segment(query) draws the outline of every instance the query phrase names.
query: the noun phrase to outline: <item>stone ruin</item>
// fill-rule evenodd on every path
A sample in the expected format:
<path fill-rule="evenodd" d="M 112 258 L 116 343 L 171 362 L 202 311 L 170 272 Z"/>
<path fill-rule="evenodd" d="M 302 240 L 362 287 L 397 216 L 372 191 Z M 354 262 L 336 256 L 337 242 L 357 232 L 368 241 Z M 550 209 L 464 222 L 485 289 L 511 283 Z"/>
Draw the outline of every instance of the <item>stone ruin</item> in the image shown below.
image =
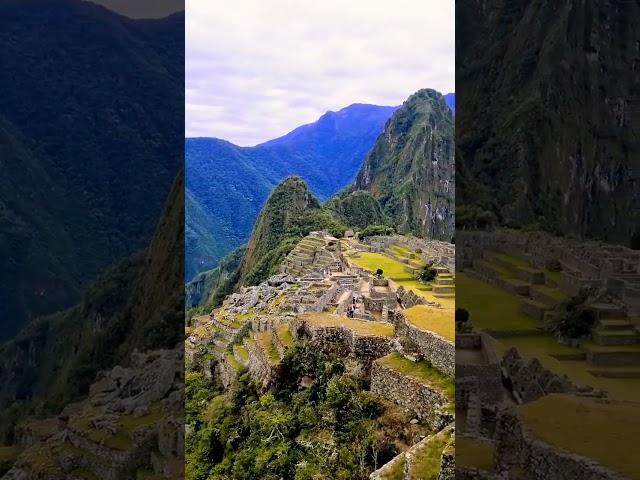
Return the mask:
<path fill-rule="evenodd" d="M 17 440 L 24 450 L 14 465 L 3 478 L 9 480 L 45 479 L 50 480 L 100 478 L 111 480 L 134 478 L 138 475 L 152 475 L 156 478 L 176 478 L 183 475 L 184 427 L 183 412 L 184 386 L 183 354 L 181 348 L 140 353 L 134 353 L 129 367 L 118 366 L 111 370 L 100 374 L 96 382 L 91 386 L 88 399 L 67 406 L 56 418 L 28 422 L 17 427 Z"/>
<path fill-rule="evenodd" d="M 187 368 L 203 371 L 207 377 L 226 388 L 242 367 L 261 385 L 262 392 L 267 392 L 280 375 L 281 360 L 293 341 L 306 343 L 321 351 L 334 352 L 344 356 L 370 384 L 372 393 L 395 403 L 401 409 L 413 412 L 416 421 L 438 431 L 453 421 L 452 401 L 436 388 L 377 361 L 393 354 L 404 354 L 396 335 L 410 336 L 420 352 L 419 358 L 424 358 L 435 368 L 450 376 L 454 373 L 454 344 L 441 337 L 419 329 L 407 322 L 401 313 L 404 308 L 429 303 L 412 291 L 396 287 L 387 280 L 349 264 L 342 251 L 342 243 L 325 232 L 314 232 L 299 243 L 283 262 L 280 273 L 257 286 L 247 288 L 226 298 L 222 306 L 210 314 L 197 317 L 189 328 L 187 347 Z M 385 325 L 385 331 L 399 331 L 390 336 L 378 334 L 375 328 L 358 329 L 332 321 L 326 323 L 305 321 L 306 315 L 327 315 L 334 319 L 345 317 L 361 326 Z M 448 250 L 438 242 L 421 242 L 411 239 L 412 247 L 433 254 L 453 257 L 452 248 Z M 443 456 L 443 478 L 452 478 L 451 455 L 445 452 Z M 367 250 L 372 246 L 353 243 L 350 248 Z M 402 357 L 409 361 L 418 361 L 410 357 Z"/>

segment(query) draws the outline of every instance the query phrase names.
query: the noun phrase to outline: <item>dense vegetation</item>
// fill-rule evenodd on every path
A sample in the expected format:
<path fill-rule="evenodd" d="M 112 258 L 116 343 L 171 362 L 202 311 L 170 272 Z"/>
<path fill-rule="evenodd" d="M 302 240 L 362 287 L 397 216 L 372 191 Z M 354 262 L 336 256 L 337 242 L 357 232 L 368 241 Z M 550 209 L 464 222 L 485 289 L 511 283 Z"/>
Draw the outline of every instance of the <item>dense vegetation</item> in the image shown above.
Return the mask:
<path fill-rule="evenodd" d="M 516 227 L 537 223 L 551 233 L 591 237 L 628 245 L 636 232 L 640 232 L 640 211 L 637 207 L 635 168 L 640 160 L 640 145 L 637 137 L 638 117 L 624 112 L 640 101 L 640 93 L 635 82 L 619 80 L 628 77 L 630 55 L 638 56 L 629 45 L 636 45 L 637 39 L 633 22 L 640 14 L 638 2 L 625 2 L 613 9 L 609 3 L 582 3 L 569 6 L 561 2 L 532 1 L 500 2 L 489 13 L 480 2 L 465 0 L 460 3 L 456 24 L 458 51 L 457 83 L 464 107 L 457 114 L 456 163 L 457 207 L 475 207 L 492 212 L 499 224 Z M 599 75 L 593 75 L 594 57 L 598 66 Z M 619 99 L 615 108 L 611 99 Z"/>
<path fill-rule="evenodd" d="M 291 251 L 298 241 L 312 231 L 325 229 L 337 236 L 342 236 L 346 227 L 336 219 L 332 213 L 321 206 L 319 202 L 310 192 L 304 181 L 297 177 L 290 177 L 275 189 L 270 196 L 257 221 L 247 248 L 246 253 L 240 268 L 240 282 L 248 284 L 256 284 L 265 279 L 276 271 L 285 255 Z"/>
<path fill-rule="evenodd" d="M 409 97 L 393 115 L 385 127 L 384 131 L 368 155 L 356 178 L 355 189 L 367 191 L 377 199 L 400 232 L 449 241 L 453 237 L 454 225 L 454 198 L 455 194 L 454 171 L 454 132 L 453 115 L 443 96 L 434 90 L 424 89 Z"/>
<path fill-rule="evenodd" d="M 2 323 L 0 342 L 14 336 L 30 319 L 67 308 L 79 301 L 82 290 L 115 260 L 131 254 L 147 245 L 182 161 L 184 94 L 183 46 L 184 17 L 179 15 L 158 21 L 133 21 L 116 15 L 89 2 L 62 0 L 42 2 L 10 0 L 0 3 L 0 54 L 6 75 L 1 75 L 0 155 L 2 162 L 0 181 L 0 299 Z"/>
<path fill-rule="evenodd" d="M 145 251 L 125 259 L 99 277 L 84 294 L 79 304 L 65 311 L 32 321 L 16 338 L 0 346 L 0 382 L 3 386 L 0 392 L 0 443 L 11 441 L 12 427 L 25 417 L 55 414 L 67 404 L 84 396 L 100 371 L 126 362 L 133 351 L 163 348 L 173 348 L 183 340 L 184 330 L 183 290 L 184 206 L 182 198 L 183 182 L 177 181 L 174 187 L 164 214 L 150 247 Z"/>
<path fill-rule="evenodd" d="M 233 292 L 225 292 L 220 289 L 230 276 L 238 271 L 246 250 L 246 246 L 242 246 L 232 251 L 223 258 L 215 269 L 203 272 L 197 275 L 192 281 L 187 283 L 185 287 L 185 308 L 189 309 L 208 304 L 217 303 L 211 297 L 212 291 L 223 297 Z M 234 281 L 237 282 L 237 275 Z"/>
<path fill-rule="evenodd" d="M 186 448 L 187 480 L 367 480 L 370 472 L 398 454 L 395 442 L 413 443 L 418 427 L 407 428 L 407 420 L 399 410 L 378 400 L 365 390 L 360 379 L 349 373 L 344 359 L 302 347 L 297 347 L 285 356 L 281 379 L 270 394 L 260 395 L 247 374 L 241 371 L 227 393 L 216 392 L 199 372 L 187 373 L 186 408 L 188 431 Z M 303 376 L 313 379 L 313 383 L 304 390 L 298 386 Z"/>
<path fill-rule="evenodd" d="M 326 203 L 326 207 L 332 211 L 347 225 L 359 228 L 364 228 L 372 224 L 381 224 L 390 223 L 390 219 L 384 213 L 379 203 L 369 192 L 361 191 L 348 191 L 343 194 L 334 197 Z"/>
<path fill-rule="evenodd" d="M 187 189 L 192 195 L 188 200 L 198 205 L 186 211 L 187 232 L 193 232 L 187 241 L 187 260 L 186 279 L 190 280 L 199 272 L 207 270 L 228 252 L 247 241 L 260 211 L 270 193 L 282 180 L 291 175 L 300 175 L 319 199 L 325 200 L 349 184 L 395 108 L 356 104 L 335 112 L 328 112 L 315 123 L 303 126 L 282 137 L 254 147 L 240 147 L 219 139 L 195 138 L 186 140 Z"/>

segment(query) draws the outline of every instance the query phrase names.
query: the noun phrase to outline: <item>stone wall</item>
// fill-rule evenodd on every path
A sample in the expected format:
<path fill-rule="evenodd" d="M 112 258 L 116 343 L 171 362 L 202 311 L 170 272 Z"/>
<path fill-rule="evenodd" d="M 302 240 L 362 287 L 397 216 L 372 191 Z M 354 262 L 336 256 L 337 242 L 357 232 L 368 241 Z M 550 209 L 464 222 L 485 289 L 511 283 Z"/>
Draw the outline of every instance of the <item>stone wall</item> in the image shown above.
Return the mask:
<path fill-rule="evenodd" d="M 266 352 L 256 343 L 244 343 L 248 353 L 248 359 L 246 367 L 250 375 L 256 379 L 262 382 L 262 387 L 263 391 L 268 389 L 278 376 L 280 370 L 278 365 L 274 365 L 269 359 Z"/>
<path fill-rule="evenodd" d="M 434 430 L 440 430 L 453 420 L 453 414 L 448 411 L 448 399 L 443 393 L 424 383 L 412 377 L 404 375 L 378 362 L 374 362 L 371 371 L 371 391 L 382 398 L 390 400 L 416 415 L 416 417 L 427 424 Z"/>
<path fill-rule="evenodd" d="M 292 330 L 298 339 L 306 340 L 314 347 L 326 353 L 334 353 L 345 356 L 353 356 L 365 365 L 369 364 L 374 360 L 387 355 L 394 350 L 394 339 L 391 337 L 360 335 L 346 327 L 327 326 L 323 327 L 311 326 L 306 321 L 298 319 L 295 326 Z"/>
<path fill-rule="evenodd" d="M 370 480 L 388 480 L 390 477 L 389 476 L 397 466 L 405 461 L 405 453 L 403 452 L 395 457 L 377 470 L 370 474 Z"/>
<path fill-rule="evenodd" d="M 507 467 L 511 465 L 518 465 L 529 473 L 532 479 L 547 480 L 547 479 L 562 480 L 586 479 L 593 480 L 621 480 L 620 476 L 603 466 L 587 458 L 564 451 L 532 437 L 513 410 L 508 409 L 501 412 L 496 430 L 496 458 L 499 463 L 499 467 Z"/>
<path fill-rule="evenodd" d="M 465 350 L 472 352 L 474 358 L 466 362 L 463 355 L 459 355 L 456 364 L 455 371 L 457 380 L 469 377 L 476 377 L 482 386 L 479 390 L 480 395 L 483 403 L 494 404 L 500 401 L 502 397 L 502 377 L 500 361 L 492 347 L 489 337 L 486 333 L 472 333 L 468 334 L 456 334 L 456 350 L 461 352 Z"/>
<path fill-rule="evenodd" d="M 446 375 L 454 377 L 455 373 L 455 347 L 454 343 L 433 332 L 423 330 L 412 324 L 400 313 L 395 318 L 396 335 L 400 335 L 408 337 L 418 348 L 419 353 L 433 366 Z"/>

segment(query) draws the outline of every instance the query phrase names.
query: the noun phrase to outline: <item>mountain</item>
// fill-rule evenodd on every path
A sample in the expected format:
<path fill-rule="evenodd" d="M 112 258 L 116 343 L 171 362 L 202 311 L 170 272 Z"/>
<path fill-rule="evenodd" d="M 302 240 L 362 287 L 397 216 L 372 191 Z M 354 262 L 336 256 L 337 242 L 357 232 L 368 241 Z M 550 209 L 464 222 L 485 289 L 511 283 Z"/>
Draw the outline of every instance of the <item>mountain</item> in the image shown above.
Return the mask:
<path fill-rule="evenodd" d="M 340 208 L 339 203 L 331 201 L 332 206 L 324 206 L 314 197 L 306 183 L 300 177 L 288 177 L 275 188 L 267 200 L 259 215 L 247 246 L 233 251 L 222 259 L 219 266 L 214 269 L 200 273 L 195 279 L 186 284 L 187 308 L 209 307 L 217 304 L 240 286 L 249 285 L 256 285 L 275 273 L 283 259 L 296 245 L 304 237 L 313 231 L 326 230 L 339 237 L 343 235 L 348 225 L 344 221 L 345 217 L 338 212 Z"/>
<path fill-rule="evenodd" d="M 298 177 L 289 177 L 278 186 L 270 195 L 258 218 L 239 269 L 239 283 L 254 285 L 262 281 L 275 272 L 273 268 L 277 267 L 286 254 L 296 245 L 299 240 L 311 231 L 325 228 L 336 230 L 340 230 L 344 228 L 338 221 L 333 218 L 330 212 L 322 208 L 320 203 L 313 195 L 303 180 Z"/>
<path fill-rule="evenodd" d="M 351 183 L 364 158 L 373 145 L 388 119 L 397 108 L 359 104 L 355 104 L 335 112 L 327 112 L 317 122 L 299 127 L 283 137 L 252 147 L 240 147 L 219 139 L 205 138 L 189 138 L 185 143 L 187 189 L 191 199 L 200 206 L 193 209 L 194 215 L 187 209 L 187 230 L 195 234 L 187 240 L 187 252 L 193 252 L 194 258 L 187 258 L 186 278 L 190 279 L 199 272 L 214 267 L 223 255 L 247 241 L 259 212 L 269 194 L 282 180 L 291 175 L 300 175 L 320 200 L 325 200 Z M 208 212 L 214 223 L 213 235 L 198 235 L 194 232 L 202 231 L 202 216 L 200 212 Z"/>
<path fill-rule="evenodd" d="M 640 56 L 634 21 L 640 17 L 638 2 L 498 1 L 490 8 L 479 0 L 457 2 L 456 81 L 464 108 L 457 115 L 457 179 L 459 204 L 468 210 L 479 209 L 491 212 L 502 225 L 517 226 L 537 224 L 554 233 L 575 235 L 626 244 L 640 237 L 640 191 L 639 187 L 640 149 L 638 134 L 640 127 L 640 92 L 637 74 Z"/>
<path fill-rule="evenodd" d="M 0 56 L 5 74 L 1 76 L 0 121 L 0 151 L 2 158 L 0 184 L 0 315 L 3 319 L 0 341 L 11 338 L 32 319 L 71 307 L 102 270 L 147 245 L 183 159 L 182 124 L 175 119 L 184 113 L 184 14 L 160 20 L 130 20 L 93 4 L 74 0 L 6 0 L 0 3 Z"/>
<path fill-rule="evenodd" d="M 386 124 L 383 132 L 366 158 L 356 178 L 355 189 L 367 191 L 378 200 L 399 231 L 449 241 L 454 234 L 454 132 L 453 115 L 443 96 L 434 90 L 425 89 L 419 91 L 407 99 Z"/>
<path fill-rule="evenodd" d="M 182 343 L 183 329 L 183 266 L 182 253 L 184 249 L 184 184 L 182 175 L 175 183 L 151 244 L 148 248 L 123 260 L 100 276 L 84 294 L 78 304 L 64 311 L 33 320 L 13 339 L 0 346 L 0 382 L 3 386 L 0 397 L 0 444 L 11 438 L 11 432 L 16 422 L 34 414 L 55 414 L 65 405 L 85 396 L 99 371 L 128 363 L 134 350 L 140 352 L 173 347 Z"/>

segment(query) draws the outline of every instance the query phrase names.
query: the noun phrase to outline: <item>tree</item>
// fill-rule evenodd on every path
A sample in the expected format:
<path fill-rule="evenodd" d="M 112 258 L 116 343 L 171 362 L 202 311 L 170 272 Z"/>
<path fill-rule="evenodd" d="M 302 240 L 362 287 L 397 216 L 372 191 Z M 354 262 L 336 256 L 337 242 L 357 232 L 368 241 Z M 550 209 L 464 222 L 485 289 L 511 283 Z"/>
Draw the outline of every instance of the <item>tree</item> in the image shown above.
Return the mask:
<path fill-rule="evenodd" d="M 376 274 L 377 278 L 382 278 L 384 274 L 383 270 L 380 268 L 379 268 L 376 270 Z"/>
<path fill-rule="evenodd" d="M 419 278 L 423 283 L 427 283 L 432 281 L 436 278 L 437 274 L 437 271 L 430 265 L 425 265 L 419 274 Z"/>

